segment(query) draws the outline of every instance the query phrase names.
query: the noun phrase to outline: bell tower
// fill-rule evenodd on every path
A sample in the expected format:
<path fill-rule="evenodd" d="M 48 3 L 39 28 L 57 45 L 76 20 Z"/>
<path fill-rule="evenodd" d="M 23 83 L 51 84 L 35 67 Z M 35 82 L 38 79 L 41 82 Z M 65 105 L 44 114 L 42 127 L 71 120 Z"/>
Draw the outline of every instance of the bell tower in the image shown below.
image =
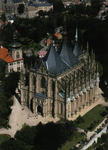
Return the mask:
<path fill-rule="evenodd" d="M 17 71 L 16 72 L 18 71 L 19 72 L 23 70 L 24 68 L 24 63 L 22 50 L 21 45 L 18 41 L 17 43 L 17 32 L 14 32 L 13 36 L 13 40 L 11 44 L 10 45 L 10 51 L 11 55 L 14 60 L 13 65 L 13 71 Z"/>

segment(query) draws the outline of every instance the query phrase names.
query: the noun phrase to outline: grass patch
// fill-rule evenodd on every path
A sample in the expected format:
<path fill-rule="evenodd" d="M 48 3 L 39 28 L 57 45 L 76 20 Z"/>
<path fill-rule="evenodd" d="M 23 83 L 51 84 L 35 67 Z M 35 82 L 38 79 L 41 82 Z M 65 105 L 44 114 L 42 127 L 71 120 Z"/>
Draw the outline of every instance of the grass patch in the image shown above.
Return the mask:
<path fill-rule="evenodd" d="M 1 134 L 0 137 L 0 144 L 6 141 L 10 138 L 10 136 L 5 134 Z"/>
<path fill-rule="evenodd" d="M 83 142 L 86 138 L 87 137 L 83 134 L 78 132 L 75 132 L 73 136 L 70 137 L 68 141 L 66 141 L 66 143 L 61 146 L 62 147 L 57 150 L 69 150 L 75 146 L 76 146 L 76 144 L 82 141 Z"/>
<path fill-rule="evenodd" d="M 108 102 L 108 98 L 106 97 L 104 97 L 105 102 Z"/>
<path fill-rule="evenodd" d="M 108 113 L 108 108 L 105 107 L 101 105 L 98 105 L 95 107 L 87 113 L 82 117 L 78 117 L 78 118 L 75 122 L 75 126 L 79 127 L 85 130 L 93 130 L 96 126 L 102 122 Z M 86 140 L 86 136 L 83 134 L 76 131 L 75 131 L 73 135 L 65 142 L 66 143 L 62 145 L 61 148 L 57 149 L 60 150 L 69 150 L 76 146 L 78 144 L 76 143 L 82 142 Z M 91 147 L 90 147 L 91 149 L 90 150 L 93 148 Z"/>
<path fill-rule="evenodd" d="M 76 126 L 81 128 L 85 130 L 90 130 L 91 131 L 98 125 L 103 121 L 108 112 L 108 110 L 106 109 L 107 108 L 101 105 L 98 105 L 95 107 L 87 113 L 82 117 L 79 117 L 75 122 Z"/>

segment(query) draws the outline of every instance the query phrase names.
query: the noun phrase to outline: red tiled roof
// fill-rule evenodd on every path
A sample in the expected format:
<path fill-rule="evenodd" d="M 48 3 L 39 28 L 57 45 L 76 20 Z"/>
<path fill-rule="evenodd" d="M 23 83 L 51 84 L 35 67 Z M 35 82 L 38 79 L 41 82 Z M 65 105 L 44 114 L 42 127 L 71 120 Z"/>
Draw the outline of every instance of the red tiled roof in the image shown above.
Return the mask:
<path fill-rule="evenodd" d="M 57 31 L 54 35 L 58 38 L 60 38 L 61 40 L 62 36 L 60 33 L 58 33 Z"/>
<path fill-rule="evenodd" d="M 47 46 L 51 43 L 51 42 L 49 38 L 46 42 Z"/>
<path fill-rule="evenodd" d="M 0 48 L 0 58 L 6 62 L 9 63 L 9 62 L 13 62 L 14 60 L 13 59 L 9 54 L 6 48 Z"/>
<path fill-rule="evenodd" d="M 42 50 L 36 53 L 40 56 L 41 55 L 45 56 L 47 52 L 48 51 Z"/>
<path fill-rule="evenodd" d="M 55 34 L 56 38 L 57 37 L 61 36 L 61 34 L 57 32 Z"/>

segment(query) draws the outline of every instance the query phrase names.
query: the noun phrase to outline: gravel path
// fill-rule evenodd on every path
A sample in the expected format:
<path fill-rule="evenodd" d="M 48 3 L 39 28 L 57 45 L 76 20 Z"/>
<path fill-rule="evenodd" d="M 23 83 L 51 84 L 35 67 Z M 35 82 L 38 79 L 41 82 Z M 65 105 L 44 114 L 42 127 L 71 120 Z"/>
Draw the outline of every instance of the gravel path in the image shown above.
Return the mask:
<path fill-rule="evenodd" d="M 101 130 L 103 131 L 101 131 L 92 138 L 89 142 L 89 143 L 84 146 L 81 150 L 85 150 L 91 146 L 94 142 L 97 143 L 98 138 L 102 136 L 102 134 L 106 133 L 107 132 L 107 128 L 108 124 Z"/>
<path fill-rule="evenodd" d="M 0 129 L 0 134 L 8 134 L 12 137 L 14 137 L 14 136 L 16 132 L 17 131 L 21 129 L 23 124 L 25 123 L 31 126 L 37 125 L 39 122 L 46 123 L 51 121 L 55 122 L 59 120 L 58 119 L 54 119 L 49 117 L 43 118 L 42 116 L 38 116 L 38 118 L 33 114 L 31 112 L 27 107 L 22 107 L 16 99 L 14 97 L 14 103 L 12 107 L 12 111 L 9 119 L 9 125 L 12 127 L 9 129 L 3 129 L 5 128 Z"/>

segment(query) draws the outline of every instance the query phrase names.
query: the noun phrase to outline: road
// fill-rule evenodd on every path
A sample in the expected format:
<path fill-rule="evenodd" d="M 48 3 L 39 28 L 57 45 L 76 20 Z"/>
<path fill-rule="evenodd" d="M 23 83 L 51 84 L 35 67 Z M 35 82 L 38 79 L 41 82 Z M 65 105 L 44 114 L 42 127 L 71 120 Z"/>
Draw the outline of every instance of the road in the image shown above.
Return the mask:
<path fill-rule="evenodd" d="M 92 138 L 89 142 L 89 143 L 84 146 L 81 150 L 85 150 L 91 146 L 94 142 L 97 143 L 98 138 L 101 137 L 102 134 L 107 132 L 107 130 L 108 124 L 101 130 L 103 131 L 101 131 Z"/>

